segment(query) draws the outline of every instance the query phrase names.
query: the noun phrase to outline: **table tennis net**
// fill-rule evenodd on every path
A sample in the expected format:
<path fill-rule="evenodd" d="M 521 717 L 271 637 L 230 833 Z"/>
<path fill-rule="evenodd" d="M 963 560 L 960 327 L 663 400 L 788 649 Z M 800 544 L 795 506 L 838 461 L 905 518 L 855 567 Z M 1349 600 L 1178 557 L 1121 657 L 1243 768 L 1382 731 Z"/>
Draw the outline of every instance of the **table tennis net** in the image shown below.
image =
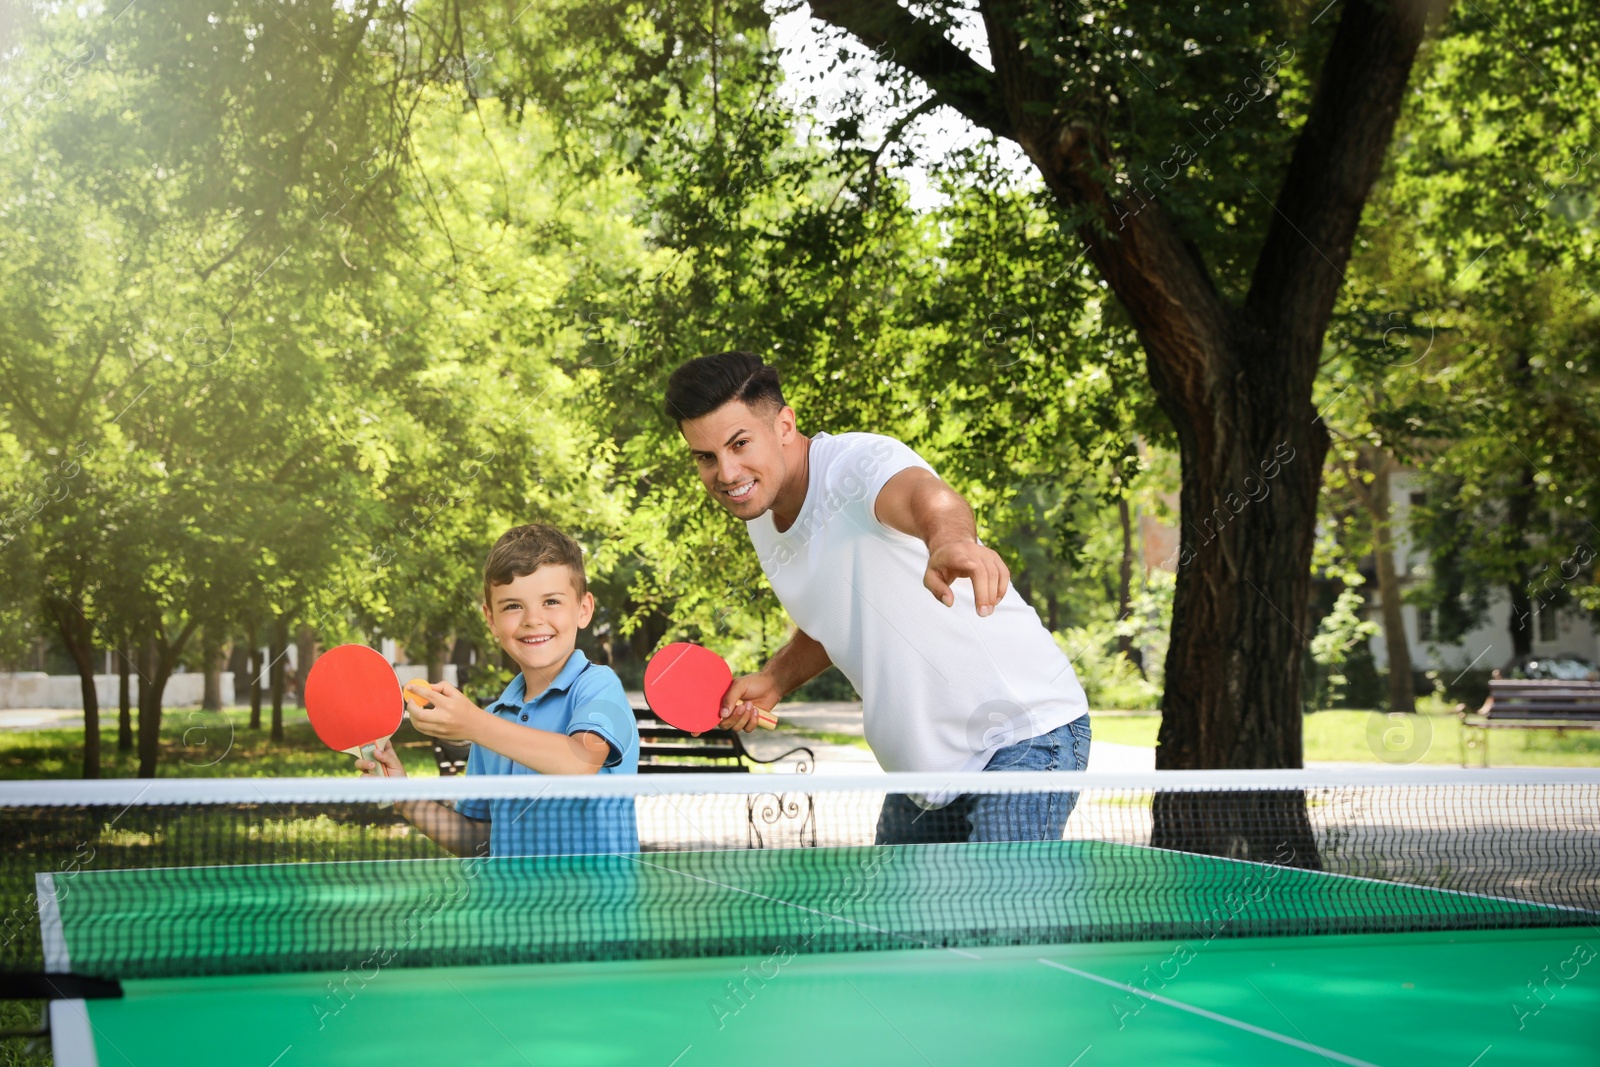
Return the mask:
<path fill-rule="evenodd" d="M 985 946 L 1116 940 L 1199 942 L 1248 936 L 1594 925 L 1600 921 L 1600 777 L 1535 775 L 1481 784 L 1430 777 L 1344 784 L 1289 775 L 1257 780 L 1244 773 L 1229 785 L 1187 776 L 1003 776 L 960 776 L 954 802 L 927 810 L 928 792 L 796 776 L 758 775 L 561 783 L 558 795 L 513 797 L 506 778 L 384 784 L 383 800 L 369 799 L 349 781 L 173 782 L 141 794 L 140 783 L 100 783 L 89 803 L 11 783 L 0 796 L 5 916 L 0 971 L 66 971 L 115 978 L 304 971 L 370 974 L 373 968 Z M 516 839 L 545 855 L 449 855 L 404 817 L 411 803 L 434 804 L 487 801 L 500 818 L 528 819 L 538 832 Z M 572 822 L 620 808 L 636 820 L 638 852 L 588 853 Z M 992 837 L 1029 837 L 1041 811 L 1065 796 L 1077 801 L 1058 840 L 950 841 L 980 822 Z"/>

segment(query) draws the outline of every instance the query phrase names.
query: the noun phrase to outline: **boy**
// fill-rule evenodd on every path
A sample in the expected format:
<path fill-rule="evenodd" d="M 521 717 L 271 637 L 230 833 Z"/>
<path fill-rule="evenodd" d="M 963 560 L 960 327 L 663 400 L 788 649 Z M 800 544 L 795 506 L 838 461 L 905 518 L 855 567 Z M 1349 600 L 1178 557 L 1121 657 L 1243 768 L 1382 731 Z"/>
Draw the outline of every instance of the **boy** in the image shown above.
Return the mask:
<path fill-rule="evenodd" d="M 447 683 L 432 684 L 432 708 L 421 708 L 408 698 L 413 725 L 425 735 L 472 741 L 466 774 L 636 774 L 639 752 L 637 725 L 620 681 L 610 668 L 590 663 L 575 646 L 577 632 L 591 622 L 595 600 L 587 588 L 581 548 L 565 534 L 545 524 L 528 524 L 508 530 L 491 549 L 484 570 L 484 618 L 499 643 L 521 671 L 486 711 Z M 395 809 L 444 848 L 457 855 L 536 855 L 638 852 L 633 799 L 626 798 L 466 799 L 453 808 L 431 801 L 401 802 Z M 376 754 L 390 778 L 405 775 L 393 748 L 385 745 Z M 377 762 L 358 760 L 363 776 L 375 776 Z"/>

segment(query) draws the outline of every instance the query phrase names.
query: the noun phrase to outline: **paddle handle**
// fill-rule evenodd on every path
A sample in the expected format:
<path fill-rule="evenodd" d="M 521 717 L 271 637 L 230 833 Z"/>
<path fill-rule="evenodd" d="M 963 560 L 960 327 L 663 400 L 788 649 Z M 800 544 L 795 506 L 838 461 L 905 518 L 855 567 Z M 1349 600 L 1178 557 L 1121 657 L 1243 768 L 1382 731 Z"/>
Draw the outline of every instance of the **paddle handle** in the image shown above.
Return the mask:
<path fill-rule="evenodd" d="M 756 713 L 756 718 L 757 724 L 761 729 L 771 730 L 776 728 L 777 724 L 776 718 L 758 709 Z"/>
<path fill-rule="evenodd" d="M 388 777 L 386 766 L 378 759 L 376 749 L 378 744 L 390 738 L 382 738 L 372 743 L 343 750 L 346 753 L 359 758 L 369 760 L 375 764 L 379 772 L 379 776 Z"/>

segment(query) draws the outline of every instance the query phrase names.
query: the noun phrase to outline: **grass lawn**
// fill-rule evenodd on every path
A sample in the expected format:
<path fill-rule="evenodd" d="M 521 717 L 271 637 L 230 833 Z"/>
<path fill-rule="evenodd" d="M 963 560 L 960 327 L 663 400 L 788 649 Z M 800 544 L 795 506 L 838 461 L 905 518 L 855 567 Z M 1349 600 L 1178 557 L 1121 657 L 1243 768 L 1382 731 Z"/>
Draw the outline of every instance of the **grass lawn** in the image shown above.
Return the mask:
<path fill-rule="evenodd" d="M 1404 764 L 1459 764 L 1461 723 L 1454 712 L 1420 703 L 1425 712 L 1414 716 L 1390 715 L 1379 711 L 1339 710 L 1316 712 L 1305 717 L 1304 757 L 1307 762 L 1335 761 Z M 1491 766 L 1600 766 L 1600 730 L 1497 730 L 1490 741 Z M 1093 738 L 1098 741 L 1154 747 L 1160 718 L 1157 712 L 1104 714 L 1093 717 Z M 1468 753 L 1473 766 L 1481 759 L 1481 751 Z"/>
<path fill-rule="evenodd" d="M 218 713 L 178 708 L 164 711 L 161 728 L 162 749 L 158 771 L 160 777 L 282 777 L 355 775 L 352 757 L 329 750 L 318 740 L 300 709 L 285 709 L 285 740 L 279 744 L 271 743 L 267 726 L 257 731 L 248 730 L 249 708 L 230 708 Z M 26 730 L 0 730 L 0 779 L 75 778 L 81 777 L 83 736 L 81 728 Z M 437 776 L 430 742 L 412 728 L 408 720 L 393 740 L 410 776 Z M 135 777 L 138 763 L 136 753 L 118 751 L 114 707 L 109 727 L 102 723 L 102 777 Z"/>
<path fill-rule="evenodd" d="M 271 744 L 267 730 L 248 730 L 248 709 L 234 708 L 206 714 L 192 709 L 169 709 L 162 717 L 163 750 L 158 773 L 163 777 L 258 777 L 341 776 L 354 774 L 351 757 L 327 750 L 315 736 L 300 709 L 286 709 L 285 741 Z M 1424 700 L 1422 715 L 1393 717 L 1377 711 L 1343 710 L 1315 712 L 1305 718 L 1305 760 L 1314 761 L 1458 764 L 1460 725 L 1454 712 Z M 82 730 L 68 729 L 0 730 L 0 779 L 76 778 L 81 774 Z M 1490 742 L 1491 764 L 1499 766 L 1600 766 L 1600 731 L 1506 730 L 1494 732 Z M 1093 716 L 1093 736 L 1097 741 L 1154 747 L 1160 719 L 1157 712 L 1103 712 Z M 405 723 L 394 741 L 410 776 L 436 776 L 430 742 Z M 137 767 L 136 755 L 117 750 L 115 724 L 102 729 L 103 777 L 134 777 Z M 792 728 L 798 737 L 866 748 L 866 740 L 856 735 Z M 1470 754 L 1474 764 L 1481 757 L 1476 750 Z"/>
<path fill-rule="evenodd" d="M 48 1067 L 52 1062 L 48 1037 L 27 1041 L 20 1039 L 0 1039 L 0 1067 Z M 44 1007 L 44 1001 L 0 1001 L 0 1030 L 35 1030 L 41 1026 Z"/>

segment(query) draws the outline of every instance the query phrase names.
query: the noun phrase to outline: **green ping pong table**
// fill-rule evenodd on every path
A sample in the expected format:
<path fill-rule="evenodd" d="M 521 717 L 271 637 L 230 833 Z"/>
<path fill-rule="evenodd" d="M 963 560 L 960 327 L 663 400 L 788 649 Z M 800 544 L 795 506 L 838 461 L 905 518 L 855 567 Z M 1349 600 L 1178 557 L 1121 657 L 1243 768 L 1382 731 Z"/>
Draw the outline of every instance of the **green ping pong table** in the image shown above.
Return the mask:
<path fill-rule="evenodd" d="M 1600 986 L 1589 963 L 1575 980 L 1529 992 L 1597 939 L 1591 932 L 1541 930 L 1285 937 L 1214 942 L 1180 966 L 1169 944 L 1091 944 L 810 955 L 780 963 L 765 956 L 387 970 L 327 1001 L 339 973 L 131 980 L 122 1000 L 55 1001 L 52 1016 L 57 1065 L 374 1064 L 574 1065 L 627 1064 L 942 1064 L 1454 1064 L 1462 1066 L 1600 1063 Z"/>
<path fill-rule="evenodd" d="M 416 860 L 82 872 L 61 892 L 40 876 L 47 968 L 120 979 L 121 998 L 53 1001 L 50 1024 L 58 1067 L 223 1064 L 290 1067 L 301 1064 L 654 1065 L 865 1063 L 878 1064 L 1441 1064 L 1459 1067 L 1600 1063 L 1600 916 L 1568 908 L 1102 842 L 1067 841 L 473 860 Z"/>

